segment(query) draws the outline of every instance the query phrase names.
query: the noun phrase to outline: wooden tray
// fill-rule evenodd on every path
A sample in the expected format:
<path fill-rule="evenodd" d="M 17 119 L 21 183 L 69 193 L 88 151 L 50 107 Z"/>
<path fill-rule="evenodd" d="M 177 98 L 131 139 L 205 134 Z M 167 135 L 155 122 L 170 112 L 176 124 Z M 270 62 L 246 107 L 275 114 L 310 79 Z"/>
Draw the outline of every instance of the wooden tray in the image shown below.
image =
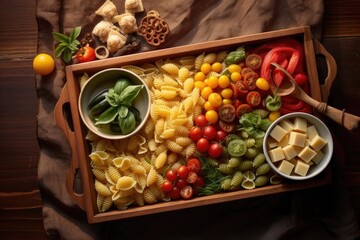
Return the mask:
<path fill-rule="evenodd" d="M 67 81 L 64 86 L 59 99 L 55 107 L 55 119 L 60 128 L 64 131 L 72 150 L 71 164 L 68 171 L 66 184 L 69 193 L 80 208 L 86 211 L 89 224 L 93 223 L 133 217 L 211 204 L 277 193 L 321 186 L 331 181 L 331 175 L 329 169 L 318 177 L 310 180 L 298 182 L 289 182 L 281 184 L 262 187 L 251 190 L 243 190 L 199 197 L 188 200 L 180 200 L 160 203 L 138 207 L 131 207 L 125 210 L 114 210 L 103 213 L 98 212 L 96 201 L 96 192 L 94 186 L 94 177 L 91 170 L 89 155 L 89 145 L 85 139 L 87 130 L 81 120 L 78 111 L 78 98 L 80 89 L 77 78 L 86 72 L 90 75 L 104 69 L 131 64 L 151 63 L 159 59 L 174 58 L 191 55 L 195 56 L 205 52 L 216 52 L 224 50 L 230 50 L 242 45 L 255 44 L 261 44 L 282 37 L 293 37 L 303 42 L 306 61 L 305 68 L 310 80 L 311 94 L 314 99 L 326 102 L 329 91 L 336 74 L 336 64 L 333 58 L 318 41 L 313 41 L 311 32 L 309 27 L 298 27 L 289 29 L 237 37 L 159 50 L 134 54 L 126 56 L 67 66 L 66 71 Z M 319 54 L 325 56 L 328 68 L 328 74 L 324 84 L 320 86 L 318 76 L 315 57 Z M 74 186 L 75 176 L 80 171 L 83 193 L 76 193 Z"/>

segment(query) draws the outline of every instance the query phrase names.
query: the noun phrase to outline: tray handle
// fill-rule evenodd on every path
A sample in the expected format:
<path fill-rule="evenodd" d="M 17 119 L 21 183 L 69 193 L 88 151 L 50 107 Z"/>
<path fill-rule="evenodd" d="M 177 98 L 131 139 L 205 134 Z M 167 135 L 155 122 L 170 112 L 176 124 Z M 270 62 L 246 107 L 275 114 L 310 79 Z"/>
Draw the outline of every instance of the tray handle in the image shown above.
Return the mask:
<path fill-rule="evenodd" d="M 326 78 L 324 84 L 320 86 L 321 90 L 322 100 L 325 103 L 329 100 L 328 99 L 332 85 L 332 84 L 336 77 L 337 73 L 337 65 L 335 60 L 332 56 L 318 40 L 313 40 L 314 45 L 315 53 L 323 55 L 325 58 L 328 73 Z M 351 131 L 357 129 L 360 121 L 360 117 L 345 112 L 345 109 L 341 111 L 324 103 L 325 109 L 325 114 L 331 118 L 336 122 L 340 124 L 348 130 Z"/>
<path fill-rule="evenodd" d="M 75 188 L 74 190 L 74 185 L 76 178 L 77 173 L 80 169 L 78 160 L 76 154 L 74 150 L 76 146 L 76 139 L 75 132 L 71 128 L 69 123 L 66 119 L 64 111 L 64 107 L 66 104 L 70 104 L 70 99 L 68 90 L 67 83 L 66 83 L 61 91 L 59 99 L 55 106 L 54 113 L 55 120 L 57 124 L 64 133 L 69 142 L 72 149 L 71 163 L 67 172 L 66 181 L 66 187 L 68 192 L 77 205 L 82 209 L 85 210 L 85 200 L 83 194 L 76 193 Z"/>
<path fill-rule="evenodd" d="M 327 76 L 325 79 L 324 84 L 320 86 L 321 90 L 322 100 L 327 103 L 330 92 L 333 83 L 336 77 L 337 73 L 337 65 L 335 60 L 333 57 L 319 41 L 315 39 L 313 42 L 314 44 L 315 53 L 318 55 L 323 55 L 325 59 L 327 66 Z"/>

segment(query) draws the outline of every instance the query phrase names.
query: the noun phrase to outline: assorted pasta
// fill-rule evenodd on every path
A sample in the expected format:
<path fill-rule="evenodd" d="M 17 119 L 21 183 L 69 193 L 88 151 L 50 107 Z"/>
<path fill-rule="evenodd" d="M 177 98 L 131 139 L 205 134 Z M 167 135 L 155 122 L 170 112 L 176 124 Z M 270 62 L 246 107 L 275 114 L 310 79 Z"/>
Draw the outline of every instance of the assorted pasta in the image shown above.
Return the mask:
<path fill-rule="evenodd" d="M 161 189 L 165 173 L 170 168 L 175 169 L 196 153 L 196 145 L 193 140 L 189 138 L 189 131 L 194 125 L 194 119 L 202 113 L 205 100 L 201 96 L 199 88 L 195 87 L 193 76 L 200 68 L 203 63 L 223 62 L 227 55 L 226 50 L 218 53 L 202 53 L 197 56 L 188 56 L 175 59 L 163 59 L 139 65 L 125 65 L 121 67 L 131 71 L 142 77 L 150 90 L 151 100 L 150 116 L 141 131 L 125 140 L 110 140 L 101 138 L 89 131 L 86 138 L 91 143 L 90 163 L 95 180 L 95 188 L 97 195 L 97 207 L 100 212 L 104 212 L 114 207 L 121 210 L 132 206 L 142 206 L 146 204 L 153 204 L 160 201 L 167 201 L 171 200 Z M 260 187 L 270 183 L 275 184 L 281 181 L 270 173 L 270 166 L 266 163 L 264 155 L 261 150 L 262 140 L 250 137 L 244 133 L 240 133 L 247 147 L 247 151 L 243 157 L 231 157 L 226 162 L 218 163 L 213 159 L 208 161 L 214 161 L 219 171 L 228 176 L 222 181 L 221 186 L 223 190 L 230 191 Z M 258 110 L 258 115 L 268 114 Z M 210 71 L 209 75 L 218 73 Z"/>

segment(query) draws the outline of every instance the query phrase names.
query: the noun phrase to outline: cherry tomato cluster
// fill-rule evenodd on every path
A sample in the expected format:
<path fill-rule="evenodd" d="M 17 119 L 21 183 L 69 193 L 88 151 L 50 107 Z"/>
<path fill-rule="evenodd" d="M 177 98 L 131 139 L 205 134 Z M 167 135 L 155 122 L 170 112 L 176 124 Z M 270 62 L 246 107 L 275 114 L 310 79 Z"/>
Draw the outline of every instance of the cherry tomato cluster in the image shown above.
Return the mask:
<path fill-rule="evenodd" d="M 216 125 L 208 122 L 205 115 L 201 114 L 195 118 L 195 126 L 190 129 L 189 133 L 189 137 L 196 143 L 196 147 L 199 152 L 203 154 L 207 154 L 213 158 L 217 158 L 221 156 L 223 152 L 223 148 L 220 143 L 222 141 L 227 137 L 227 132 L 221 129 Z"/>
<path fill-rule="evenodd" d="M 170 195 L 171 200 L 177 200 L 181 198 L 184 199 L 189 199 L 196 195 L 197 189 L 204 186 L 205 182 L 201 175 L 201 163 L 199 159 L 194 157 L 187 160 L 187 164 L 179 166 L 177 169 L 171 169 L 167 170 L 166 174 L 166 178 L 162 185 L 162 190 Z"/>
<path fill-rule="evenodd" d="M 203 107 L 205 111 L 205 120 L 210 123 L 219 126 L 221 130 L 228 132 L 232 132 L 238 119 L 245 113 L 252 111 L 255 108 L 261 108 L 265 107 L 263 99 L 268 96 L 270 87 L 267 81 L 263 78 L 259 77 L 259 73 L 263 59 L 259 55 L 252 53 L 247 56 L 245 60 L 237 64 L 231 64 L 225 69 L 217 62 L 212 64 L 206 63 L 202 64 L 199 71 L 194 75 L 194 85 L 199 88 L 202 98 L 206 100 Z M 198 145 L 205 147 L 209 144 L 203 138 Z M 208 74 L 212 72 L 222 73 L 218 77 L 213 74 Z M 199 129 L 192 130 L 199 136 Z M 195 137 L 196 143 L 199 139 Z"/>

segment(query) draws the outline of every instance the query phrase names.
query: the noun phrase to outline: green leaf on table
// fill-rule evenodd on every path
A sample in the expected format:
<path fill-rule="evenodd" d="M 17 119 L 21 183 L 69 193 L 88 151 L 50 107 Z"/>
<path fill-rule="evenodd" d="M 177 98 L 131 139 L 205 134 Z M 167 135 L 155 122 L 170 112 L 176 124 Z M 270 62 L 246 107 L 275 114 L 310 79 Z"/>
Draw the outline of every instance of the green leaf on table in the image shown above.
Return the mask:
<path fill-rule="evenodd" d="M 75 28 L 75 30 L 74 28 L 70 34 L 70 42 L 72 42 L 80 35 L 81 31 L 81 27 L 79 26 Z"/>
<path fill-rule="evenodd" d="M 70 37 L 64 34 L 56 32 L 53 32 L 52 34 L 55 40 L 56 40 L 61 43 L 69 43 L 70 41 Z"/>
<path fill-rule="evenodd" d="M 63 59 L 66 63 L 70 63 L 72 59 L 72 53 L 70 49 L 66 48 L 63 52 Z"/>
<path fill-rule="evenodd" d="M 64 51 L 67 47 L 67 44 L 62 42 L 63 43 L 59 43 L 55 49 L 55 50 L 54 54 L 56 58 L 58 58 L 62 55 Z"/>

